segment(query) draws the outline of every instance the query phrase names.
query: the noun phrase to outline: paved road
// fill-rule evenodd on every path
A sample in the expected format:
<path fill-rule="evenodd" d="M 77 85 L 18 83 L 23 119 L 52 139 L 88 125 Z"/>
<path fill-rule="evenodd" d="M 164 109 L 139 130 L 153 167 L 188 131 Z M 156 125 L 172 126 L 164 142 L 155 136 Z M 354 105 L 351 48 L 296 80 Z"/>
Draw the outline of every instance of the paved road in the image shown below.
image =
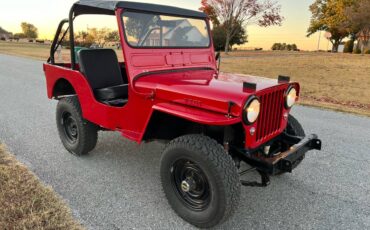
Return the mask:
<path fill-rule="evenodd" d="M 90 155 L 78 158 L 67 153 L 59 140 L 55 123 L 55 109 L 56 103 L 47 99 L 44 79 L 41 62 L 22 58 L 0 55 L 0 141 L 5 142 L 13 153 L 45 182 L 53 187 L 70 205 L 75 216 L 89 229 L 191 229 L 192 227 L 174 214 L 161 191 L 158 172 L 160 154 L 163 146 L 157 143 L 146 144 L 139 146 L 124 139 L 117 133 L 99 133 L 99 141 L 97 147 Z M 273 178 L 270 186 L 266 188 L 250 188 L 246 187 L 242 189 L 242 201 L 237 213 L 226 223 L 218 228 L 223 229 L 370 229 L 370 119 L 346 114 L 304 107 L 296 107 L 293 112 L 309 132 L 317 132 L 324 142 L 323 152 L 311 151 L 298 169 L 291 174 Z"/>

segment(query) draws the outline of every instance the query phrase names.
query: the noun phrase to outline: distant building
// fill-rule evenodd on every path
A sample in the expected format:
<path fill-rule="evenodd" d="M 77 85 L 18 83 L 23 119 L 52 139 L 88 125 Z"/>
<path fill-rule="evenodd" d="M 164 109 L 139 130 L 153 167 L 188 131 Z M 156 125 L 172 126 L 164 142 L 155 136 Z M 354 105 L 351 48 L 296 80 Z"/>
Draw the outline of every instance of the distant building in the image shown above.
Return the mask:
<path fill-rule="evenodd" d="M 4 39 L 7 40 L 11 38 L 12 37 L 12 33 L 8 32 L 2 28 L 0 26 L 0 39 Z"/>
<path fill-rule="evenodd" d="M 339 53 L 343 53 L 344 51 L 345 46 L 345 42 L 341 42 L 339 46 L 338 47 L 337 53 L 338 52 Z"/>

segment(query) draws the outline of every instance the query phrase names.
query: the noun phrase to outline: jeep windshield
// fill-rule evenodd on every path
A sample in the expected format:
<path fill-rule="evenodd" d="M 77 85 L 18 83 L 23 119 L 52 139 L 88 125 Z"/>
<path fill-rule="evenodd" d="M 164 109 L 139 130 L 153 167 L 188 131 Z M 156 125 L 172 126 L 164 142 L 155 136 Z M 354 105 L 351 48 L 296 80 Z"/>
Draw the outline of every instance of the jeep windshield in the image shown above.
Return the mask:
<path fill-rule="evenodd" d="M 123 13 L 123 19 L 125 34 L 125 38 L 129 45 L 133 47 L 156 48 L 205 48 L 210 46 L 210 38 L 206 21 L 203 19 L 189 18 L 185 17 L 161 15 L 153 13 L 144 13 L 127 11 Z"/>

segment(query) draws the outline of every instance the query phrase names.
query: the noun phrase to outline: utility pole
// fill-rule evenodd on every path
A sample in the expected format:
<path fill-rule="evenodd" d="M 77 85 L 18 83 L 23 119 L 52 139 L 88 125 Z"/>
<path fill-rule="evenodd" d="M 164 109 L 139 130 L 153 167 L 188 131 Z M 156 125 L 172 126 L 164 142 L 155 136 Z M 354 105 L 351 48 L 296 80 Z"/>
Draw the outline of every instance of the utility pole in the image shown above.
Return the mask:
<path fill-rule="evenodd" d="M 320 48 L 321 34 L 321 29 L 319 32 L 318 45 L 317 49 L 319 52 Z"/>

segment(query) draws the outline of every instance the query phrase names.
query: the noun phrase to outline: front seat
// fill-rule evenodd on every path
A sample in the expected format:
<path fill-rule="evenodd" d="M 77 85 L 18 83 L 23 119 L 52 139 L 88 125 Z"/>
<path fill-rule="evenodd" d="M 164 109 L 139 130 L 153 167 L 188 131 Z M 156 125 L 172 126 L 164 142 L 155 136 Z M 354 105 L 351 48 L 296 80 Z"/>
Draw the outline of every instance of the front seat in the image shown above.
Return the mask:
<path fill-rule="evenodd" d="M 110 49 L 82 49 L 77 53 L 79 61 L 80 66 L 80 70 L 84 75 L 88 81 L 92 89 L 97 100 L 105 104 L 113 106 L 122 106 L 127 103 L 128 95 L 128 84 L 124 84 L 117 56 L 114 50 Z"/>

